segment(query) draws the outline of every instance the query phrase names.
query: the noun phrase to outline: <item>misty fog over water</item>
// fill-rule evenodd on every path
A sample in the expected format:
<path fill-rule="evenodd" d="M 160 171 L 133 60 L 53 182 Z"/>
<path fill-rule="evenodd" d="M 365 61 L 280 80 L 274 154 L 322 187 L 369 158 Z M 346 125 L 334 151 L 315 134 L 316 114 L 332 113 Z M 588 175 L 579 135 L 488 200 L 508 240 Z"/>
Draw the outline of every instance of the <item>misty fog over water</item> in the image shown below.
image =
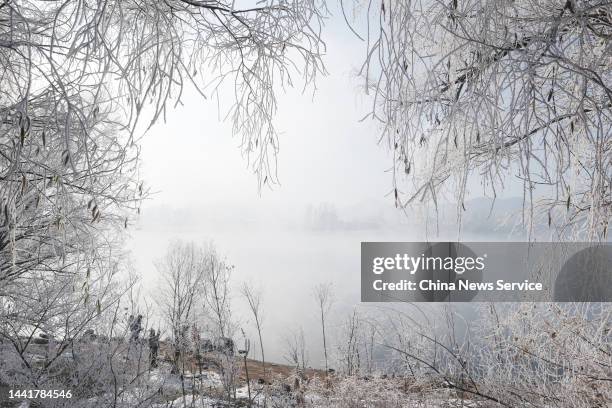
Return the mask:
<path fill-rule="evenodd" d="M 230 138 L 230 125 L 219 120 L 216 104 L 201 100 L 195 93 L 187 93 L 184 105 L 168 113 L 166 123 L 158 123 L 142 141 L 142 175 L 153 194 L 143 205 L 138 225 L 129 242 L 136 271 L 142 276 L 144 287 L 154 293 L 158 279 L 154 261 L 162 257 L 171 240 L 193 241 L 199 244 L 212 241 L 221 255 L 234 265 L 233 282 L 236 287 L 248 280 L 264 289 L 264 330 L 267 357 L 275 361 L 283 362 L 284 336 L 302 325 L 306 334 L 313 367 L 322 362 L 322 346 L 312 293 L 314 284 L 328 281 L 334 283 L 335 301 L 332 315 L 342 316 L 360 302 L 360 242 L 365 241 L 457 240 L 456 203 L 444 201 L 436 232 L 435 211 L 431 208 L 405 213 L 395 208 L 392 196 L 391 156 L 387 145 L 377 143 L 378 128 L 372 121 L 360 122 L 371 101 L 360 94 L 356 69 L 362 57 L 360 41 L 341 27 L 331 25 L 326 61 L 329 75 L 319 79 L 315 97 L 291 90 L 288 94 L 279 96 L 278 126 L 282 135 L 278 160 L 279 184 L 258 191 L 256 180 L 240 154 L 238 138 Z M 490 199 L 467 201 L 462 240 L 508 240 L 512 228 L 490 230 L 497 213 L 490 215 Z M 520 209 L 521 199 L 497 199 L 495 208 L 500 212 Z M 235 316 L 248 316 L 239 295 L 235 289 L 234 298 Z M 509 186 L 509 197 L 519 194 Z M 478 186 L 474 186 L 474 198 L 479 196 Z M 253 325 L 244 324 L 245 331 Z"/>

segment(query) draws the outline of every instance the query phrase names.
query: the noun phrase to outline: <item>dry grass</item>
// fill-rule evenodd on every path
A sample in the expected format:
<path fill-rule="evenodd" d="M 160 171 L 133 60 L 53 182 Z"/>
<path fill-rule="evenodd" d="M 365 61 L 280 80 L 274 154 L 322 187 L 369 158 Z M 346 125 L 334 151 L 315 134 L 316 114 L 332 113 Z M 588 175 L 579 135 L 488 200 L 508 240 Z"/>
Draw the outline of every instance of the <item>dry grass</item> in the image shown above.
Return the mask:
<path fill-rule="evenodd" d="M 295 367 L 282 364 L 267 362 L 265 364 L 265 373 L 261 361 L 252 359 L 247 359 L 246 369 L 248 370 L 249 378 L 255 381 L 262 379 L 268 382 L 275 378 L 279 378 L 284 379 L 291 376 L 295 371 Z M 209 352 L 201 354 L 201 363 L 202 367 L 198 367 L 198 362 L 194 354 L 190 353 L 186 365 L 186 369 L 191 372 L 196 373 L 200 371 L 216 370 L 220 365 L 218 352 Z M 173 360 L 171 346 L 166 342 L 161 342 L 160 347 L 160 357 L 163 361 L 170 362 Z M 239 377 L 241 381 L 246 381 L 246 373 L 244 365 L 244 359 L 240 356 L 236 354 L 235 358 L 240 370 Z M 323 378 L 325 373 L 324 370 L 320 370 L 308 368 L 305 374 L 308 379 L 316 377 Z"/>

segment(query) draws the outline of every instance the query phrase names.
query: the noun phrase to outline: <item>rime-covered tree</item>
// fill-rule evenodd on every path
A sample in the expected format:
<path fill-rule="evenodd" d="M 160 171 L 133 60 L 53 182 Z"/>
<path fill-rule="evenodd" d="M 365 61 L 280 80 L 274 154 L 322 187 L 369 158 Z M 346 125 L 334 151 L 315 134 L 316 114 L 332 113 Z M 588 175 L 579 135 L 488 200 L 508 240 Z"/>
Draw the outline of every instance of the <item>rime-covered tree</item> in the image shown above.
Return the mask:
<path fill-rule="evenodd" d="M 324 71 L 320 57 L 324 45 L 320 38 L 322 19 L 326 12 L 324 3 L 311 1 L 270 1 L 238 7 L 236 2 L 179 0 L 163 1 L 118 1 L 112 0 L 22 1 L 0 0 L 0 337 L 5 354 L 7 343 L 13 359 L 23 360 L 32 335 L 43 329 L 59 340 L 62 356 L 91 325 L 91 320 L 101 321 L 107 311 L 120 304 L 121 292 L 116 273 L 123 268 L 123 230 L 128 229 L 148 190 L 138 178 L 139 137 L 171 108 L 180 103 L 183 90 L 193 86 L 205 97 L 217 97 L 219 89 L 231 89 L 229 114 L 234 133 L 242 137 L 241 150 L 249 160 L 260 184 L 275 181 L 274 156 L 278 149 L 277 134 L 273 126 L 277 89 L 300 82 L 307 87 Z M 114 360 L 121 348 L 110 344 L 96 362 L 114 374 L 100 377 L 119 395 L 122 382 L 116 380 Z M 34 374 L 24 371 L 28 378 L 50 378 L 49 366 Z M 14 367 L 29 367 L 26 360 Z"/>
<path fill-rule="evenodd" d="M 494 0 L 444 1 L 395 1 L 367 2 L 369 27 L 367 38 L 368 53 L 362 72 L 366 78 L 366 89 L 374 95 L 374 105 L 370 116 L 380 122 L 394 158 L 394 193 L 397 206 L 403 208 L 413 202 L 431 200 L 437 206 L 440 197 L 449 192 L 456 198 L 459 219 L 464 209 L 469 179 L 479 180 L 485 192 L 494 198 L 515 176 L 523 187 L 525 199 L 524 214 L 529 232 L 537 224 L 550 226 L 556 237 L 579 237 L 589 239 L 605 239 L 612 210 L 612 62 L 611 55 L 612 15 L 610 2 L 603 0 L 537 1 L 533 0 L 503 1 Z"/>
<path fill-rule="evenodd" d="M 326 327 L 327 320 L 334 298 L 333 300 L 332 283 L 319 283 L 313 289 L 313 296 L 316 303 L 317 309 L 321 325 L 324 356 L 325 370 L 327 375 L 329 367 L 328 364 L 328 351 Z"/>

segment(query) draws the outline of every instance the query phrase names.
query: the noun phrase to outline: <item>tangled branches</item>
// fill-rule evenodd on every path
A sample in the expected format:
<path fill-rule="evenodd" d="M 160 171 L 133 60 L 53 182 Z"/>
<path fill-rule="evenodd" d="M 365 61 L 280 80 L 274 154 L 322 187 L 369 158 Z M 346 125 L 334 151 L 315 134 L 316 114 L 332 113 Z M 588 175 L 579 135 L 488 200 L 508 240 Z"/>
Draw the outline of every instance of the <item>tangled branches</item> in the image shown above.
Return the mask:
<path fill-rule="evenodd" d="M 117 230 L 128 226 L 131 215 L 147 192 L 138 179 L 138 134 L 162 117 L 171 103 L 179 104 L 186 85 L 192 84 L 203 94 L 209 90 L 214 95 L 227 81 L 233 88 L 234 102 L 230 111 L 234 132 L 242 137 L 242 150 L 251 162 L 260 184 L 275 181 L 274 158 L 279 146 L 272 122 L 276 108 L 275 85 L 293 85 L 293 74 L 300 74 L 305 85 L 312 83 L 323 69 L 320 57 L 323 45 L 319 35 L 325 8 L 314 1 L 270 1 L 246 8 L 235 8 L 231 2 L 181 0 L 151 1 L 70 0 L 66 1 L 3 1 L 0 5 L 0 190 L 2 226 L 0 232 L 2 255 L 0 281 L 7 281 L 33 268 L 56 270 L 68 264 L 83 269 L 93 262 L 95 249 L 113 239 Z"/>
<path fill-rule="evenodd" d="M 362 72 L 369 76 L 367 87 L 373 91 L 375 102 L 371 116 L 383 122 L 385 136 L 394 152 L 397 205 L 402 207 L 414 201 L 432 199 L 435 204 L 446 186 L 455 188 L 459 219 L 466 199 L 468 180 L 475 175 L 487 193 L 495 197 L 508 183 L 508 176 L 514 173 L 523 186 L 529 231 L 538 223 L 551 226 L 559 238 L 569 236 L 589 239 L 605 239 L 612 210 L 611 138 L 612 102 L 612 61 L 611 57 L 612 15 L 608 1 L 518 1 L 474 0 L 461 2 L 384 1 L 379 14 L 379 33 L 369 33 L 369 53 Z M 410 192 L 402 195 L 398 179 L 402 174 L 414 185 Z"/>

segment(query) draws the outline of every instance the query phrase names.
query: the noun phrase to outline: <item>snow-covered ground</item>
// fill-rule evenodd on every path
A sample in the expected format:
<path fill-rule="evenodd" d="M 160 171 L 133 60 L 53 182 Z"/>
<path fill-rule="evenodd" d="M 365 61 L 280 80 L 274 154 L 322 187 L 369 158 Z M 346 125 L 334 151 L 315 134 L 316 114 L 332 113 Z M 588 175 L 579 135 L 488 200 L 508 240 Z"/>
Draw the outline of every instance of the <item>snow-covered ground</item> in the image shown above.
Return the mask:
<path fill-rule="evenodd" d="M 229 390 L 224 386 L 223 376 L 215 368 L 197 373 L 186 372 L 183 376 L 172 373 L 172 365 L 168 362 L 162 362 L 159 367 L 142 373 L 124 389 L 113 390 L 85 399 L 73 399 L 70 406 L 88 408 L 112 406 L 118 408 L 146 407 L 155 408 L 219 408 L 252 407 L 287 408 L 295 407 L 314 408 L 447 408 L 455 407 L 478 408 L 487 406 L 467 399 L 462 402 L 454 391 L 434 385 L 427 380 L 409 383 L 404 379 L 383 376 L 363 377 L 354 377 L 333 376 L 326 380 L 320 373 L 311 375 L 307 378 L 295 375 L 288 366 L 270 375 L 271 383 L 265 385 L 260 381 L 251 381 L 249 385 L 239 378 L 236 386 Z M 32 408 L 38 405 L 29 401 L 17 401 L 10 407 L 19 408 Z"/>

